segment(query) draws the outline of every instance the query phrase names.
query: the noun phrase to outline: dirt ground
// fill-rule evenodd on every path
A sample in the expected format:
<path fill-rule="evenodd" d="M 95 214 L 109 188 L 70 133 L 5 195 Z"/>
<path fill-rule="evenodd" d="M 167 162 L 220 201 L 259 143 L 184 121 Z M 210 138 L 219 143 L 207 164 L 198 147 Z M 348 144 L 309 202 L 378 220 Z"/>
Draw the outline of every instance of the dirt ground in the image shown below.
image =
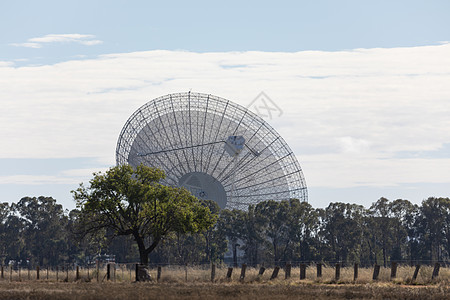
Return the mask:
<path fill-rule="evenodd" d="M 392 283 L 350 284 L 341 284 L 337 285 L 327 284 L 282 284 L 260 283 L 243 284 L 237 283 L 117 283 L 58 282 L 32 281 L 16 282 L 0 281 L 0 299 L 142 299 L 282 299 L 425 299 L 429 300 L 438 299 L 449 299 L 450 291 L 450 285 L 443 283 L 425 286 L 413 286 L 397 285 Z"/>

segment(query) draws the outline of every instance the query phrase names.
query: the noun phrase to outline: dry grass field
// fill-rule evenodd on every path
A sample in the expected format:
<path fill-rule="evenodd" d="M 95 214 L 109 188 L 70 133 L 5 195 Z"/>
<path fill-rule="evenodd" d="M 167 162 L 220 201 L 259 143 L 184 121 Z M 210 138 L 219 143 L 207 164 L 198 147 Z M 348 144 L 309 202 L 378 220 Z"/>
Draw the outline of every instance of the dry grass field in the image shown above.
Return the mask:
<path fill-rule="evenodd" d="M 315 268 L 311 267 L 307 269 L 305 280 L 299 280 L 300 270 L 293 267 L 290 279 L 285 280 L 283 270 L 281 270 L 277 279 L 269 280 L 273 269 L 267 269 L 262 277 L 258 277 L 256 269 L 248 268 L 244 282 L 239 281 L 240 269 L 234 269 L 231 280 L 226 279 L 227 268 L 216 268 L 216 281 L 211 283 L 211 272 L 209 268 L 163 267 L 161 279 L 158 283 L 154 282 L 138 283 L 132 282 L 134 274 L 125 268 L 117 268 L 115 274 L 115 281 L 105 281 L 106 270 L 102 269 L 99 274 L 99 283 L 96 279 L 96 272 L 91 269 L 89 272 L 90 282 L 87 270 L 80 270 L 80 280 L 75 281 L 75 272 L 58 272 L 58 281 L 56 281 L 56 272 L 49 270 L 49 280 L 46 276 L 46 270 L 41 270 L 40 279 L 36 281 L 36 270 L 30 271 L 30 279 L 28 279 L 28 271 L 21 270 L 20 279 L 18 272 L 11 272 L 5 269 L 4 279 L 0 280 L 0 299 L 428 299 L 450 299 L 450 269 L 441 267 L 439 278 L 431 280 L 432 267 L 422 267 L 416 282 L 412 282 L 411 278 L 414 271 L 413 267 L 399 267 L 397 279 L 390 280 L 390 269 L 381 269 L 379 281 L 372 281 L 372 269 L 359 269 L 359 280 L 353 282 L 353 268 L 341 268 L 341 278 L 338 282 L 334 282 L 334 267 L 323 268 L 323 276 L 319 280 L 315 276 Z M 156 279 L 156 270 L 151 270 L 152 277 Z"/>

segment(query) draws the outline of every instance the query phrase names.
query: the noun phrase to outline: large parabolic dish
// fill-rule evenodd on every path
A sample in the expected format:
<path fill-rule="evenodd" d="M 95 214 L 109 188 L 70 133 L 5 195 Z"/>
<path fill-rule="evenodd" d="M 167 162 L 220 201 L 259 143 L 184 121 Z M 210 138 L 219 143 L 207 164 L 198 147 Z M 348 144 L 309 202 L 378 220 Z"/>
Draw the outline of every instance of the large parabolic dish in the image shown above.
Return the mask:
<path fill-rule="evenodd" d="M 262 201 L 269 200 L 281 201 L 287 199 L 296 198 L 302 201 L 307 201 L 307 188 L 301 168 L 294 154 L 279 134 L 259 116 L 245 108 L 228 100 L 208 94 L 186 92 L 166 95 L 155 99 L 142 106 L 128 119 L 119 136 L 116 152 L 117 164 L 128 164 L 135 167 L 141 163 L 164 170 L 167 176 L 163 184 L 187 187 L 197 198 L 215 200 L 221 208 L 246 210 L 250 204 L 257 204 Z"/>

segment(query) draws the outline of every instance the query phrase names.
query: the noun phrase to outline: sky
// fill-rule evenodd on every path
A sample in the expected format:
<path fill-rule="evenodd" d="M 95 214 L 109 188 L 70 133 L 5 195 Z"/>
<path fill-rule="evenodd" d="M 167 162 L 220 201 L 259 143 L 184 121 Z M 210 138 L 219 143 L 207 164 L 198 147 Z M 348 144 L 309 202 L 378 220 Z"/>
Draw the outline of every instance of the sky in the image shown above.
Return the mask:
<path fill-rule="evenodd" d="M 70 191 L 92 178 L 92 173 L 105 170 L 115 164 L 115 148 L 120 131 L 133 112 L 150 100 L 171 93 L 191 91 L 217 95 L 247 107 L 263 91 L 282 112 L 266 119 L 282 136 L 297 156 L 307 182 L 310 202 L 314 207 L 325 207 L 331 202 L 357 203 L 368 207 L 380 197 L 407 199 L 416 204 L 431 196 L 450 197 L 450 17 L 450 1 L 245 1 L 92 1 L 0 1 L 0 202 L 16 202 L 25 196 L 52 196 L 69 209 L 76 207 Z"/>

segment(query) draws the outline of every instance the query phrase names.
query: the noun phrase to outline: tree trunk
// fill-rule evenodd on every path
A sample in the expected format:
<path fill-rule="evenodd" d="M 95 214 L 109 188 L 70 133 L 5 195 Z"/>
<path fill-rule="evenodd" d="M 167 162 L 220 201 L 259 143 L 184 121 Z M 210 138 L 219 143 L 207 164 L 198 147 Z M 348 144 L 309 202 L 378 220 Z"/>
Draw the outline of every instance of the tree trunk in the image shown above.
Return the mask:
<path fill-rule="evenodd" d="M 148 259 L 148 255 L 146 251 L 144 241 L 141 237 L 136 237 L 135 235 L 135 239 L 138 245 L 139 252 L 140 258 L 140 263 L 146 265 L 147 265 L 149 260 Z"/>
<path fill-rule="evenodd" d="M 232 244 L 233 252 L 233 266 L 236 267 L 238 266 L 237 261 L 237 242 L 233 242 Z"/>

